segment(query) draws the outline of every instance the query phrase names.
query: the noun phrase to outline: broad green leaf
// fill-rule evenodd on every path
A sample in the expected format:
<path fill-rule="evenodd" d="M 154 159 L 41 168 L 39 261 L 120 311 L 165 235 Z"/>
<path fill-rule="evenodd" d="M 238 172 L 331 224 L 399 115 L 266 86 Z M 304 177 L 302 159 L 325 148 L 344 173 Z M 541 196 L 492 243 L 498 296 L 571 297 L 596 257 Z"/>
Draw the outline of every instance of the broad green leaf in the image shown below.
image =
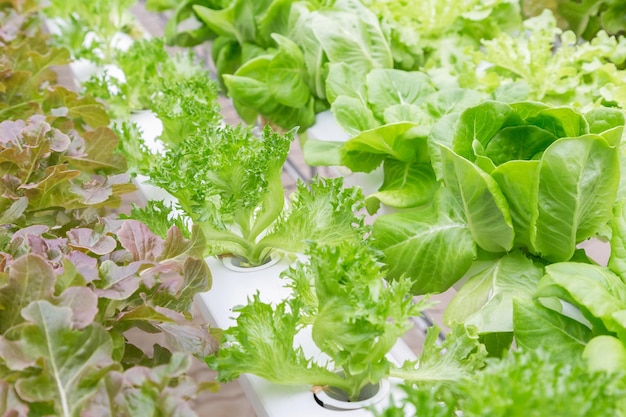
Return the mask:
<path fill-rule="evenodd" d="M 594 235 L 612 216 L 612 207 L 616 198 L 619 180 L 619 163 L 617 149 L 608 145 L 605 139 L 595 135 L 586 135 L 578 138 L 566 138 L 556 141 L 544 152 L 541 162 L 539 177 L 537 233 L 534 246 L 543 257 L 552 261 L 566 261 L 573 255 L 576 244 Z"/>
<path fill-rule="evenodd" d="M 548 131 L 533 125 L 527 126 L 515 126 L 503 128 L 495 134 L 485 147 L 485 155 L 492 159 L 496 166 L 512 160 L 527 160 L 536 159 L 536 156 L 542 152 L 558 138 Z"/>
<path fill-rule="evenodd" d="M 626 200 L 621 199 L 617 201 L 613 210 L 614 214 L 610 222 L 612 231 L 611 235 L 610 248 L 611 248 L 608 263 L 608 267 L 620 277 L 626 283 Z"/>
<path fill-rule="evenodd" d="M 433 117 L 438 119 L 450 113 L 461 112 L 467 108 L 478 105 L 483 97 L 478 91 L 456 88 L 451 88 L 438 91 L 426 98 L 424 102 L 427 110 Z"/>
<path fill-rule="evenodd" d="M 307 139 L 304 145 L 304 150 L 303 150 L 306 163 L 312 166 L 337 166 L 341 164 L 341 150 L 343 147 L 343 142 L 339 142 L 311 139 Z"/>
<path fill-rule="evenodd" d="M 416 105 L 422 102 L 426 97 L 435 92 L 434 88 L 431 84 L 429 77 L 420 72 L 410 72 L 399 70 L 378 68 L 369 72 L 366 77 L 366 84 L 369 104 L 377 117 L 381 118 L 387 108 L 394 105 L 403 104 Z"/>
<path fill-rule="evenodd" d="M 418 125 L 414 123 L 405 122 L 386 125 L 365 131 L 350 139 L 344 144 L 344 152 L 342 156 L 342 164 L 354 171 L 361 172 L 370 172 L 381 164 L 383 160 L 389 157 L 405 162 L 428 161 L 428 156 L 426 138 L 413 137 L 411 130 Z"/>
<path fill-rule="evenodd" d="M 595 337 L 588 342 L 583 352 L 583 359 L 585 360 L 590 371 L 595 372 L 623 372 L 626 368 L 626 347 L 623 342 L 613 336 L 605 335 L 601 335 Z"/>
<path fill-rule="evenodd" d="M 510 106 L 504 103 L 492 101 L 488 101 L 476 106 L 465 110 L 461 114 L 455 128 L 452 148 L 457 154 L 471 161 L 474 161 L 474 153 L 473 149 L 475 141 L 481 143 L 484 148 L 496 133 L 504 127 L 518 125 L 519 124 L 519 117 Z"/>
<path fill-rule="evenodd" d="M 625 117 L 623 112 L 616 109 L 604 107 L 596 107 L 584 115 L 589 125 L 589 133 L 593 134 L 597 134 L 604 137 L 612 146 L 619 146 L 624 131 Z"/>
<path fill-rule="evenodd" d="M 357 1 L 353 0 L 340 0 L 335 3 L 335 9 L 323 10 L 315 14 L 312 24 L 312 28 L 319 42 L 327 55 L 330 62 L 345 62 L 358 74 L 364 74 L 375 68 L 391 68 L 393 64 L 390 48 L 379 25 L 376 16 Z"/>
<path fill-rule="evenodd" d="M 575 262 L 562 262 L 546 266 L 546 275 L 542 280 L 542 285 L 557 285 L 566 290 L 578 306 L 582 306 L 594 316 L 601 319 L 606 327 L 610 330 L 616 332 L 623 329 L 620 325 L 616 323 L 613 314 L 624 309 L 626 305 L 626 284 L 616 275 L 607 268 L 594 265 Z"/>
<path fill-rule="evenodd" d="M 365 103 L 367 96 L 366 84 L 362 81 L 361 74 L 355 74 L 354 69 L 342 61 L 329 63 L 328 68 L 328 74 L 326 78 L 326 97 L 332 105 L 338 97 L 343 96 L 359 99 Z"/>
<path fill-rule="evenodd" d="M 546 308 L 537 302 L 525 300 L 514 300 L 513 319 L 516 343 L 518 347 L 529 350 L 545 349 L 555 361 L 566 361 L 581 355 L 587 343 L 592 338 L 592 333 L 589 328 L 577 321 Z"/>
<path fill-rule="evenodd" d="M 475 325 L 480 333 L 513 332 L 513 300 L 531 300 L 543 271 L 534 264 L 520 252 L 513 252 L 489 262 L 482 270 L 468 279 L 450 302 L 444 313 L 444 321 L 449 326 L 453 323 L 461 323 Z"/>
<path fill-rule="evenodd" d="M 374 117 L 372 112 L 362 99 L 346 96 L 338 96 L 331 106 L 331 111 L 338 124 L 347 132 L 354 135 L 359 135 L 361 132 L 373 129 L 380 125 Z"/>
<path fill-rule="evenodd" d="M 557 137 L 577 137 L 589 133 L 587 121 L 581 114 L 569 107 L 560 107 L 556 108 L 550 108 L 543 110 L 534 116 L 527 119 L 527 122 L 537 126 L 553 134 Z"/>
<path fill-rule="evenodd" d="M 476 255 L 476 248 L 467 225 L 463 222 L 454 220 L 445 216 L 438 217 L 436 211 L 425 209 L 416 209 L 409 211 L 380 216 L 375 220 L 373 228 L 374 244 L 385 253 L 385 261 L 389 266 L 388 277 L 397 278 L 406 275 L 414 280 L 412 294 L 423 294 L 431 292 L 444 292 L 453 285 L 469 268 Z"/>
<path fill-rule="evenodd" d="M 510 250 L 513 244 L 514 234 L 510 211 L 507 202 L 496 181 L 473 164 L 445 147 L 440 146 L 443 159 L 443 174 L 445 183 L 464 210 L 468 228 L 471 232 L 473 240 L 483 249 L 493 252 L 501 252 Z"/>
<path fill-rule="evenodd" d="M 539 181 L 539 161 L 521 161 L 517 160 L 503 163 L 494 170 L 491 175 L 498 184 L 509 205 L 509 209 L 515 233 L 514 240 L 516 246 L 528 248 L 532 253 L 536 252 L 533 243 L 536 232 L 535 222 L 538 215 L 537 202 L 537 190 Z"/>
<path fill-rule="evenodd" d="M 287 38 L 275 33 L 272 37 L 279 47 L 278 51 L 274 56 L 269 63 L 267 71 L 267 83 L 273 98 L 278 102 L 289 107 L 300 107 L 306 105 L 311 96 L 309 89 L 305 82 L 305 75 L 306 69 L 302 52 L 294 42 Z"/>
<path fill-rule="evenodd" d="M 439 185 L 436 180 L 432 168 L 429 164 L 421 164 L 401 162 L 394 159 L 388 159 L 384 161 L 384 180 L 382 185 L 378 191 L 368 196 L 367 199 L 368 211 L 372 213 L 376 211 L 378 206 L 382 203 L 391 207 L 403 208 L 414 207 L 431 202 L 435 192 Z"/>

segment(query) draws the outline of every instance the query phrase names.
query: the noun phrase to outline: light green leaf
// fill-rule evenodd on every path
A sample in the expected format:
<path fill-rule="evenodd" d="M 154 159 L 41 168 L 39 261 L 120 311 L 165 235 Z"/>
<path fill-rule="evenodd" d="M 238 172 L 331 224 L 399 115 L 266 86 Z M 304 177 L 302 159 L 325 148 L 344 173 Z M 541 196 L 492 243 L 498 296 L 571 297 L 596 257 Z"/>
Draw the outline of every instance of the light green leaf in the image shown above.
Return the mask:
<path fill-rule="evenodd" d="M 378 206 L 381 203 L 391 207 L 403 208 L 414 207 L 429 203 L 433 198 L 435 191 L 439 186 L 435 178 L 434 173 L 430 164 L 420 164 L 403 162 L 392 159 L 387 159 L 384 163 L 384 180 L 382 185 L 377 192 L 372 194 L 367 197 L 367 203 L 368 207 Z M 377 209 L 369 209 L 367 210 L 374 213 Z M 373 200 L 378 200 L 375 205 Z"/>
<path fill-rule="evenodd" d="M 366 84 L 368 95 L 368 100 L 375 115 L 381 119 L 387 108 L 394 105 L 404 104 L 409 105 L 416 105 L 422 102 L 426 97 L 435 92 L 435 88 L 431 84 L 429 77 L 421 72 L 410 72 L 393 69 L 384 69 L 374 69 L 367 74 L 366 79 Z"/>
<path fill-rule="evenodd" d="M 373 113 L 361 99 L 347 96 L 338 96 L 331 106 L 331 112 L 338 123 L 346 132 L 354 135 L 358 135 L 362 132 L 376 128 L 380 124 L 374 117 Z"/>
<path fill-rule="evenodd" d="M 308 86 L 306 85 L 304 76 L 306 71 L 303 54 L 297 45 L 289 39 L 278 34 L 274 33 L 272 37 L 278 45 L 279 49 L 269 63 L 267 71 L 267 83 L 274 99 L 281 104 L 291 107 L 300 107 L 305 106 L 311 96 Z"/>
<path fill-rule="evenodd" d="M 518 160 L 506 162 L 496 168 L 491 174 L 493 178 L 498 184 L 509 205 L 509 209 L 515 233 L 514 240 L 516 246 L 528 248 L 532 253 L 536 252 L 533 243 L 536 232 L 535 222 L 538 216 L 537 201 L 537 192 L 539 180 L 539 161 L 521 161 Z"/>
<path fill-rule="evenodd" d="M 531 300 L 543 271 L 534 264 L 520 252 L 513 252 L 502 257 L 488 262 L 485 268 L 468 279 L 450 302 L 444 313 L 444 321 L 449 327 L 453 323 L 461 323 L 475 325 L 480 333 L 503 332 L 513 332 L 513 299 L 520 299 Z"/>
<path fill-rule="evenodd" d="M 589 370 L 593 372 L 623 372 L 626 368 L 626 346 L 618 339 L 614 337 L 606 335 L 600 335 L 590 340 L 585 347 L 583 354 L 583 358 L 587 363 Z"/>
<path fill-rule="evenodd" d="M 476 248 L 467 225 L 463 222 L 444 216 L 438 217 L 436 210 L 422 209 L 415 209 L 409 211 L 380 216 L 375 220 L 373 228 L 374 244 L 385 253 L 385 261 L 389 266 L 388 277 L 395 278 L 406 275 L 415 281 L 412 290 L 414 294 L 445 291 L 460 278 L 469 268 L 476 255 Z"/>
<path fill-rule="evenodd" d="M 539 176 L 537 234 L 534 245 L 538 252 L 547 259 L 553 261 L 567 261 L 573 254 L 577 243 L 594 235 L 612 216 L 612 207 L 616 198 L 619 179 L 619 162 L 616 148 L 609 146 L 604 138 L 594 135 L 588 135 L 577 138 L 564 138 L 553 143 L 542 156 Z"/>
<path fill-rule="evenodd" d="M 611 229 L 612 231 L 610 245 L 611 250 L 608 262 L 608 267 L 619 276 L 622 280 L 626 282 L 626 200 L 621 199 L 617 201 L 613 210 L 614 214 L 613 218 L 611 220 Z"/>
<path fill-rule="evenodd" d="M 505 127 L 519 124 L 519 117 L 510 106 L 504 103 L 492 101 L 488 101 L 476 106 L 465 110 L 461 114 L 456 126 L 453 141 L 452 149 L 461 156 L 471 161 L 475 160 L 473 148 L 475 140 L 485 147 L 496 133 L 500 130 Z"/>
<path fill-rule="evenodd" d="M 514 300 L 513 318 L 516 343 L 518 347 L 529 350 L 543 349 L 549 352 L 555 361 L 566 361 L 581 355 L 587 342 L 591 339 L 592 335 L 589 328 L 577 321 L 544 307 L 539 303 L 526 300 Z"/>
<path fill-rule="evenodd" d="M 542 285 L 557 285 L 567 291 L 577 305 L 583 307 L 596 317 L 602 320 L 605 326 L 610 330 L 615 332 L 623 330 L 622 326 L 614 321 L 613 314 L 626 308 L 626 286 L 621 279 L 607 268 L 594 265 L 575 262 L 561 262 L 546 266 L 546 275 L 542 280 Z"/>
<path fill-rule="evenodd" d="M 475 242 L 483 249 L 493 252 L 501 252 L 510 250 L 513 244 L 514 234 L 512 221 L 507 202 L 496 181 L 473 164 L 445 147 L 440 146 L 443 158 L 444 182 L 450 189 L 453 195 L 464 209 L 467 225 Z"/>
<path fill-rule="evenodd" d="M 0 355 L 6 352 L 7 345 L 12 344 L 19 346 L 23 353 L 37 363 L 39 373 L 34 375 L 28 371 L 16 381 L 16 390 L 21 397 L 31 402 L 52 402 L 58 416 L 69 417 L 77 415 L 85 401 L 95 392 L 99 379 L 115 366 L 111 358 L 112 348 L 111 338 L 101 326 L 93 324 L 80 331 L 74 330 L 71 323 L 72 311 L 66 307 L 56 307 L 45 301 L 36 301 L 22 311 L 27 324 L 20 328 L 20 338 L 13 343 L 0 338 Z"/>
<path fill-rule="evenodd" d="M 415 123 L 406 122 L 380 126 L 380 127 L 365 131 L 347 141 L 344 145 L 344 152 L 342 156 L 342 164 L 354 171 L 361 172 L 369 172 L 379 166 L 388 156 L 403 162 L 428 161 L 426 138 L 413 137 L 411 130 L 417 126 Z"/>

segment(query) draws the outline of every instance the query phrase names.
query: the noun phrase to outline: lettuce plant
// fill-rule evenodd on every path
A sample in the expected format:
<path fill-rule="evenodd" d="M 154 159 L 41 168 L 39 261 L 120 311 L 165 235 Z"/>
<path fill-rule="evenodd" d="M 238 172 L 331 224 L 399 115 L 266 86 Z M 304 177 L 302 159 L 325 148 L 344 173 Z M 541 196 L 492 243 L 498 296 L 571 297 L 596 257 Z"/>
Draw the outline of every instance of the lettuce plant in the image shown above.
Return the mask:
<path fill-rule="evenodd" d="M 196 224 L 200 226 L 207 237 L 207 252 L 211 255 L 236 255 L 252 265 L 258 265 L 268 260 L 272 252 L 302 252 L 306 240 L 330 243 L 346 239 L 359 239 L 366 231 L 362 218 L 355 216 L 354 211 L 360 208 L 361 192 L 356 189 L 343 189 L 341 180 L 319 179 L 308 187 L 300 183 L 289 208 L 285 209 L 285 194 L 281 180 L 282 169 L 294 132 L 281 135 L 273 132 L 267 127 L 258 138 L 246 126 L 215 126 L 211 131 L 186 137 L 177 147 L 173 147 L 159 160 L 158 166 L 150 172 L 151 181 L 164 189 L 177 199 L 179 208 Z"/>
<path fill-rule="evenodd" d="M 375 250 L 365 244 L 344 242 L 336 246 L 312 245 L 307 252 L 308 261 L 298 263 L 283 273 L 283 277 L 289 279 L 293 292 L 291 297 L 275 306 L 264 303 L 256 296 L 245 306 L 238 308 L 237 325 L 225 330 L 220 351 L 207 361 L 219 371 L 219 379 L 225 381 L 235 378 L 242 373 L 252 373 L 278 384 L 294 385 L 305 384 L 343 390 L 351 400 L 357 399 L 364 385 L 377 383 L 390 375 L 431 382 L 457 379 L 481 365 L 483 355 L 476 336 L 460 329 L 452 335 L 445 346 L 435 347 L 436 331 L 431 333 L 419 366 L 409 361 L 399 370 L 386 356 L 395 343 L 410 327 L 408 319 L 430 305 L 427 299 L 415 304 L 406 294 L 411 285 L 409 278 L 403 278 L 392 283 L 385 283 L 383 267 Z M 329 363 L 320 363 L 307 357 L 298 345 L 304 328 L 310 328 L 313 341 L 329 359 Z"/>
<path fill-rule="evenodd" d="M 620 183 L 620 144 L 625 116 L 619 111 L 600 108 L 583 115 L 565 107 L 557 108 L 534 102 L 508 104 L 492 101 L 465 110 L 460 115 L 444 117 L 430 135 L 429 146 L 433 169 L 441 183 L 434 204 L 407 211 L 377 217 L 373 229 L 375 243 L 384 253 L 390 266 L 389 277 L 398 277 L 405 273 L 415 278 L 414 293 L 445 291 L 465 275 L 465 279 L 443 317 L 448 323 L 461 322 L 478 326 L 480 332 L 494 334 L 513 331 L 513 298 L 531 299 L 546 264 L 585 258 L 575 247 L 588 238 L 606 234 Z"/>
<path fill-rule="evenodd" d="M 117 0 L 111 1 L 89 0 L 84 1 L 74 0 L 67 1 L 51 0 L 43 9 L 46 16 L 57 20 L 60 25 L 60 33 L 55 36 L 55 43 L 65 47 L 70 50 L 75 58 L 84 58 L 103 64 L 109 63 L 113 57 L 116 49 L 115 36 L 121 33 L 129 34 L 134 37 L 140 36 L 136 27 L 136 23 L 129 9 L 136 0 Z"/>
<path fill-rule="evenodd" d="M 598 371 L 621 372 L 626 371 L 626 323 L 623 316 L 626 310 L 625 255 L 626 218 L 625 202 L 622 198 L 615 206 L 615 215 L 611 222 L 610 258 L 607 267 L 573 260 L 551 264 L 547 266 L 532 300 L 517 300 L 514 305 L 515 336 L 518 344 L 530 350 L 542 345 L 555 358 L 561 360 L 582 355 L 591 369 Z"/>
<path fill-rule="evenodd" d="M 5 410 L 27 414 L 72 416 L 105 408 L 114 414 L 132 415 L 135 406 L 131 403 L 138 398 L 147 406 L 164 410 L 195 394 L 197 388 L 183 374 L 190 366 L 188 354 L 206 355 L 216 348 L 206 329 L 190 322 L 189 311 L 193 296 L 210 285 L 210 274 L 201 254 L 201 236 L 195 232 L 191 240 L 184 239 L 177 228 L 169 229 L 167 239 L 158 238 L 144 225 L 134 220 L 118 221 L 103 219 L 92 227 L 71 228 L 63 237 L 53 234 L 54 230 L 42 225 L 35 225 L 10 232 L 4 227 L 0 240 L 0 377 L 0 402 Z M 168 349 L 156 345 L 153 357 L 148 357 L 132 343 L 126 332 L 134 328 L 165 334 L 173 350 L 182 353 L 172 355 Z M 171 385 L 173 389 L 162 391 L 154 388 Z"/>
<path fill-rule="evenodd" d="M 603 372 L 589 372 L 580 358 L 556 361 L 543 351 L 523 350 L 511 353 L 502 359 L 489 358 L 485 368 L 458 380 L 452 384 L 440 385 L 434 388 L 422 385 L 405 385 L 406 396 L 400 401 L 382 412 L 375 413 L 377 417 L 391 417 L 408 415 L 442 417 L 453 417 L 461 414 L 468 417 L 493 416 L 521 417 L 530 415 L 539 417 L 559 415 L 578 416 L 624 416 L 624 373 L 610 374 Z"/>
<path fill-rule="evenodd" d="M 601 104 L 623 108 L 626 104 L 626 85 L 624 81 L 624 64 L 626 60 L 626 38 L 622 37 L 610 36 L 603 30 L 587 42 L 580 42 L 573 31 L 564 31 L 557 27 L 557 20 L 550 11 L 545 10 L 541 15 L 523 21 L 524 36 L 515 36 L 504 33 L 490 40 L 483 41 L 483 48 L 475 53 L 475 61 L 482 69 L 468 71 L 468 76 L 460 79 L 461 85 L 490 92 L 505 89 L 517 89 L 526 94 L 528 100 L 538 100 L 556 105 L 571 105 L 584 111 Z"/>

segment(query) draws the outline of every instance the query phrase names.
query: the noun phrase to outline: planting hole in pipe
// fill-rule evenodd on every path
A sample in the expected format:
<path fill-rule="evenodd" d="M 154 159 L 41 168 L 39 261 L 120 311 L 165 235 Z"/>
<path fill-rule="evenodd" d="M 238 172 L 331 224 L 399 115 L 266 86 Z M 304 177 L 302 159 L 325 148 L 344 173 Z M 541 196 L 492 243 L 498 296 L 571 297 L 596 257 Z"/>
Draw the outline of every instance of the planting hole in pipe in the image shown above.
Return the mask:
<path fill-rule="evenodd" d="M 314 393 L 314 398 L 317 404 L 327 409 L 336 410 L 353 410 L 362 408 L 373 405 L 389 395 L 390 385 L 389 380 L 383 380 L 376 384 L 367 384 L 361 391 L 356 401 L 350 401 L 348 396 L 343 390 L 333 387 L 326 388 L 319 392 Z"/>
<path fill-rule="evenodd" d="M 280 257 L 269 258 L 266 262 L 260 265 L 254 266 L 246 266 L 247 261 L 240 257 L 232 256 L 222 257 L 222 262 L 227 269 L 237 272 L 255 272 L 264 269 L 268 268 L 274 265 L 279 261 Z"/>

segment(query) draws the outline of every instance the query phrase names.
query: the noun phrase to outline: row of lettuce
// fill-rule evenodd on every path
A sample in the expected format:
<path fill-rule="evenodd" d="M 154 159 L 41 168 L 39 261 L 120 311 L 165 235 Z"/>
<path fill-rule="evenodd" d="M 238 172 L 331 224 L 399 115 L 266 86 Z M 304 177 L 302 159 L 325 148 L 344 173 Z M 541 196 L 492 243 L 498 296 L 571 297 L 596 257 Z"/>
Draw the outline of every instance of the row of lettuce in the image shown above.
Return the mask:
<path fill-rule="evenodd" d="M 401 2 L 344 0 L 328 1 L 190 1 L 180 3 L 148 2 L 148 8 L 174 10 L 166 31 L 167 42 L 187 47 L 209 40 L 219 83 L 244 121 L 268 123 L 288 130 L 297 127 L 307 161 L 314 165 L 339 165 L 359 173 L 383 169 L 384 181 L 378 192 L 366 197 L 367 211 L 375 214 L 382 204 L 402 210 L 375 218 L 369 244 L 382 252 L 383 269 L 376 269 L 348 250 L 313 247 L 310 265 L 294 267 L 283 275 L 292 281 L 295 296 L 273 310 L 256 300 L 241 310 L 238 327 L 227 332 L 230 343 L 213 361 L 228 379 L 248 371 L 280 383 L 320 383 L 321 376 L 309 377 L 318 370 L 292 351 L 292 339 L 279 317 L 292 320 L 290 327 L 312 323 L 314 341 L 351 377 L 364 372 L 372 382 L 386 375 L 398 376 L 422 389 L 407 388 L 405 404 L 385 411 L 385 415 L 401 415 L 409 409 L 420 415 L 508 415 L 535 412 L 597 415 L 623 408 L 613 397 L 621 388 L 598 388 L 609 380 L 622 381 L 626 365 L 624 238 L 624 183 L 621 176 L 626 98 L 626 48 L 624 6 L 611 0 L 576 4 L 562 0 L 551 10 L 540 2 L 495 1 L 487 2 Z M 393 298 L 398 285 L 413 295 L 444 292 L 454 285 L 459 290 L 445 311 L 444 322 L 453 329 L 442 357 L 429 339 L 419 363 L 396 368 L 374 358 L 395 333 L 389 329 L 413 313 L 386 310 L 387 324 L 375 326 L 358 313 L 371 311 L 358 287 L 378 273 L 394 282 L 385 294 Z M 343 143 L 329 138 L 307 139 L 306 129 L 315 123 L 317 114 L 328 109 L 351 138 Z M 609 266 L 600 266 L 577 247 L 591 237 L 610 242 Z M 328 270 L 342 283 L 361 282 L 328 300 Z M 514 345 L 522 350 L 482 368 L 482 348 L 497 358 Z M 603 403 L 595 403 L 576 379 L 584 380 L 602 391 Z M 262 329 L 285 344 L 268 346 L 266 340 L 253 338 Z M 190 31 L 179 24 L 190 17 L 198 23 Z M 383 309 L 389 301 L 376 299 L 377 308 Z M 424 381 L 438 386 L 435 390 L 424 389 Z M 301 373 L 285 366 L 298 363 Z M 501 390 L 505 380 L 514 392 Z M 470 333 L 484 344 L 478 349 Z M 270 366 L 280 361 L 286 368 Z"/>
<path fill-rule="evenodd" d="M 47 66 L 67 63 L 68 50 L 49 46 L 38 54 L 15 54 L 17 70 L 43 77 L 26 95 L 23 83 L 7 83 L 3 113 L 26 131 L 11 141 L 1 165 L 10 167 L 5 194 L 6 262 L 3 309 L 13 318 L 2 337 L 0 369 L 8 373 L 0 398 L 17 410 L 73 416 L 113 392 L 119 411 L 135 404 L 118 374 L 97 384 L 89 366 L 62 373 L 54 364 L 76 354 L 63 343 L 47 344 L 49 358 L 32 344 L 37 322 L 34 308 L 65 307 L 66 340 L 88 327 L 108 330 L 116 372 L 149 362 L 129 359 L 139 351 L 124 345 L 124 332 L 132 327 L 190 337 L 180 349 L 208 359 L 223 382 L 251 372 L 277 383 L 340 387 L 355 399 L 363 386 L 392 375 L 407 381 L 404 403 L 381 412 L 388 417 L 414 411 L 416 415 L 520 415 L 537 410 L 575 415 L 621 415 L 626 367 L 626 288 L 624 270 L 626 224 L 620 168 L 622 158 L 625 41 L 579 23 L 577 30 L 592 40 L 578 43 L 575 32 L 560 32 L 550 11 L 522 21 L 516 1 L 470 2 L 455 10 L 453 2 L 433 2 L 431 22 L 403 2 L 312 1 L 148 2 L 149 7 L 178 7 L 168 27 L 168 41 L 188 45 L 210 39 L 220 82 L 245 120 L 255 121 L 258 114 L 287 133 L 222 124 L 216 102 L 218 86 L 189 54 L 167 55 L 161 39 L 135 41 L 128 50 L 108 49 L 115 35 L 137 33 L 128 9 L 133 3 L 92 1 L 51 2 L 46 15 L 56 17 L 62 33 L 55 41 L 68 47 L 74 60 L 88 59 L 104 67 L 113 62 L 123 75 L 102 71 L 83 84 L 84 98 L 52 85 Z M 279 305 L 268 305 L 256 297 L 239 310 L 238 325 L 225 331 L 217 356 L 205 330 L 203 351 L 190 343 L 202 330 L 186 322 L 191 296 L 207 289 L 210 276 L 201 256 L 239 256 L 254 265 L 288 253 L 307 253 L 307 262 L 297 262 L 282 274 L 294 294 Z M 340 179 L 314 179 L 311 185 L 299 184 L 287 207 L 280 175 L 297 127 L 309 161 L 335 164 L 366 173 L 382 165 L 386 180 L 379 192 L 364 199 L 359 189 L 343 189 Z M 446 309 L 445 320 L 452 329 L 443 345 L 437 345 L 437 328 L 430 330 L 419 361 L 394 366 L 385 355 L 408 328 L 408 318 L 431 306 L 428 302 L 412 303 L 409 296 L 444 291 L 456 284 L 460 291 Z M 113 173 L 141 173 L 176 198 L 176 208 L 154 201 L 130 214 L 135 220 L 103 220 L 96 209 L 109 207 L 120 192 L 131 190 L 127 178 L 104 176 Z M 313 123 L 317 112 L 329 109 L 352 138 L 343 144 L 306 140 L 305 129 Z M 150 109 L 164 124 L 157 153 L 145 145 L 136 126 L 123 121 L 140 109 Z M 27 269 L 34 272 L 42 262 L 33 252 L 52 264 L 52 291 L 18 291 L 15 286 L 42 284 L 10 263 L 28 251 Z M 597 266 L 576 245 L 595 235 L 611 241 L 609 267 Z M 310 325 L 316 345 L 333 360 L 330 364 L 314 362 L 293 346 L 298 331 Z M 192 390 L 167 390 L 154 402 L 182 412 Z M 37 7 L 15 4 L 2 27 L 40 24 L 25 17 Z M 67 300 L 72 292 L 97 294 L 93 320 Z M 619 7 L 600 1 L 589 14 L 606 27 L 621 30 L 611 17 Z M 364 206 L 374 213 L 381 203 L 408 210 L 378 217 L 370 229 L 358 213 Z M 45 121 L 48 147 L 32 153 L 30 134 Z M 19 148 L 47 161 L 18 170 Z M 195 15 L 201 24 L 192 31 L 179 31 L 178 22 Z M 15 294 L 42 294 L 47 302 L 15 301 Z M 48 384 L 45 399 L 27 390 L 35 381 Z M 47 45 L 30 35 L 4 43 Z M 154 366 L 170 357 L 159 347 L 150 363 Z M 115 121 L 110 122 L 101 104 L 88 96 L 104 100 Z M 90 36 L 77 24 L 92 19 Z M 499 358 L 516 340 L 519 350 Z M 36 355 L 28 361 L 15 353 L 21 350 Z M 63 100 L 46 98 L 63 90 Z M 556 34 L 562 43 L 553 52 Z M 104 376 L 104 365 L 92 364 Z"/>

